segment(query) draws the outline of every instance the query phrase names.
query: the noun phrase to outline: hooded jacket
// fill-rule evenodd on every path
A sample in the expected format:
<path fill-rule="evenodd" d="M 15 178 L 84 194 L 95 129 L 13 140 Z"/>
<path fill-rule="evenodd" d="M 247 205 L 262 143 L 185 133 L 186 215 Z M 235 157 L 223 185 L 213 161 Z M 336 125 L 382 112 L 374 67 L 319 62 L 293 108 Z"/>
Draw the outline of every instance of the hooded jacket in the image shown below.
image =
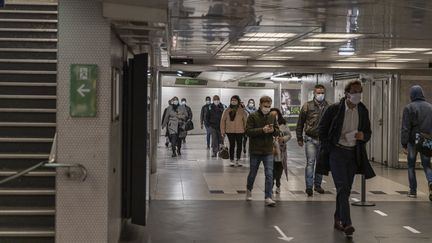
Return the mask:
<path fill-rule="evenodd" d="M 432 134 L 432 104 L 426 101 L 421 87 L 417 85 L 411 87 L 410 92 L 410 96 L 411 102 L 404 108 L 403 112 L 401 134 L 401 143 L 404 148 L 406 148 L 408 144 L 415 144 L 416 133 L 423 133 Z"/>

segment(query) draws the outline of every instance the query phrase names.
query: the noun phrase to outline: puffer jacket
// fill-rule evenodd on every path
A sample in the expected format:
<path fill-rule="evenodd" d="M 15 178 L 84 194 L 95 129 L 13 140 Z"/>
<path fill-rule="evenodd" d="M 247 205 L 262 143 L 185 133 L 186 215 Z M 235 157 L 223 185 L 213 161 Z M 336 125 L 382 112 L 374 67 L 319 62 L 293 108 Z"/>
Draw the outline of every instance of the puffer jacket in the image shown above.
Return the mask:
<path fill-rule="evenodd" d="M 319 122 L 322 116 L 329 105 L 325 100 L 320 104 L 314 100 L 308 102 L 304 104 L 301 110 L 299 118 L 297 123 L 296 134 L 298 141 L 303 141 L 303 129 L 306 135 L 314 139 L 319 139 Z"/>
<path fill-rule="evenodd" d="M 416 85 L 411 88 L 410 93 L 411 103 L 407 105 L 404 109 L 403 113 L 401 133 L 401 143 L 404 148 L 406 148 L 408 144 L 415 144 L 416 133 L 423 133 L 432 134 L 432 104 L 426 101 L 421 86 Z"/>
<path fill-rule="evenodd" d="M 247 120 L 246 133 L 250 139 L 249 140 L 249 148 L 250 154 L 255 155 L 271 155 L 273 152 L 273 137 L 279 135 L 279 129 L 277 121 L 275 117 L 269 114 L 264 115 L 260 109 L 256 112 L 250 114 Z M 272 133 L 264 133 L 263 128 L 267 125 L 271 125 L 269 124 L 273 124 L 274 132 Z"/>
<path fill-rule="evenodd" d="M 234 133 L 245 133 L 247 119 L 247 115 L 245 111 L 242 107 L 238 107 L 237 110 L 234 120 L 232 122 L 229 114 L 232 110 L 232 108 L 229 108 L 224 111 L 222 115 L 220 126 L 221 132 L 221 134 Z"/>

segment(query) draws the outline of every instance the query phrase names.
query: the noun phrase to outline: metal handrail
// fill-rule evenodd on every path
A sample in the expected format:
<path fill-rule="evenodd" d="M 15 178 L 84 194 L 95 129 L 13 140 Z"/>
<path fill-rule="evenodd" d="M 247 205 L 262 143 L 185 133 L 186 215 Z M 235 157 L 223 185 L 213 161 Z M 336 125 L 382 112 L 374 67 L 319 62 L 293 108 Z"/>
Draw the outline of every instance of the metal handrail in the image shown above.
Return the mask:
<path fill-rule="evenodd" d="M 68 171 L 66 173 L 67 177 L 72 179 L 76 178 L 81 177 L 81 181 L 85 181 L 87 177 L 88 173 L 87 169 L 83 165 L 78 163 L 70 164 L 66 164 L 56 163 L 57 143 L 57 134 L 55 134 L 54 138 L 49 157 L 48 161 L 43 161 L 36 164 L 13 175 L 7 177 L 0 181 L 0 185 L 21 177 L 41 167 L 54 168 L 68 168 Z M 73 168 L 79 168 L 79 173 L 72 171 Z"/>

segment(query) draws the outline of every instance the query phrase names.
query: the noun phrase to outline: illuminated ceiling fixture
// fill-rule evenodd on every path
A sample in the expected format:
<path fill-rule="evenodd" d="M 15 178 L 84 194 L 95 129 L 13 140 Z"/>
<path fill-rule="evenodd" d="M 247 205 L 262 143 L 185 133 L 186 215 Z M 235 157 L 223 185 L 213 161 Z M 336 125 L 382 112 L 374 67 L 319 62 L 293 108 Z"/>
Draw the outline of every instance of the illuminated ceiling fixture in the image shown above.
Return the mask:
<path fill-rule="evenodd" d="M 282 49 L 278 51 L 281 52 L 285 52 L 300 53 L 316 52 L 320 52 L 320 50 L 304 49 Z"/>
<path fill-rule="evenodd" d="M 349 57 L 351 58 L 341 59 L 337 61 L 344 62 L 363 62 L 372 61 L 376 59 L 374 58 L 367 58 L 353 57 Z"/>
<path fill-rule="evenodd" d="M 395 57 L 398 55 L 392 54 L 372 54 L 368 55 L 368 56 L 380 58 L 384 58 Z"/>
<path fill-rule="evenodd" d="M 321 33 L 319 34 L 315 34 L 310 37 L 313 38 L 321 38 L 338 39 L 347 39 L 358 38 L 363 36 L 363 34 L 345 33 Z"/>
<path fill-rule="evenodd" d="M 284 49 L 296 49 L 307 50 L 305 49 L 314 50 L 321 50 L 327 48 L 323 46 L 286 46 L 288 47 L 284 47 Z"/>
<path fill-rule="evenodd" d="M 338 55 L 343 56 L 351 56 L 355 54 L 355 49 L 349 45 L 347 45 L 340 47 L 338 50 Z"/>
<path fill-rule="evenodd" d="M 287 60 L 292 59 L 295 57 L 281 56 L 262 56 L 264 57 L 260 57 L 259 60 Z"/>
<path fill-rule="evenodd" d="M 245 35 L 243 36 L 247 37 L 265 37 L 282 38 L 288 38 L 293 37 L 297 34 L 291 33 L 274 33 L 256 32 L 251 32 L 243 34 Z"/>
<path fill-rule="evenodd" d="M 248 59 L 252 57 L 248 56 L 228 56 L 221 55 L 217 56 L 217 59 L 235 59 L 233 60 L 238 59 Z"/>
<path fill-rule="evenodd" d="M 432 52 L 425 52 L 427 53 L 423 53 L 426 54 L 432 54 Z"/>
<path fill-rule="evenodd" d="M 301 78 L 295 77 L 281 77 L 274 76 L 270 77 L 271 82 L 272 81 L 281 82 L 301 82 L 302 80 Z"/>
<path fill-rule="evenodd" d="M 256 48 L 232 48 L 228 49 L 228 51 L 239 52 L 255 51 L 257 52 L 261 51 L 265 51 L 267 49 L 260 48 L 262 49 Z"/>
<path fill-rule="evenodd" d="M 405 62 L 418 61 L 422 59 L 416 59 L 400 58 L 395 58 L 391 59 L 381 60 L 384 62 Z"/>
<path fill-rule="evenodd" d="M 273 46 L 263 45 L 233 45 L 229 47 L 234 48 L 269 48 Z"/>
<path fill-rule="evenodd" d="M 430 48 L 392 48 L 388 50 L 395 51 L 406 51 L 417 52 L 421 52 L 432 51 L 432 49 Z"/>
<path fill-rule="evenodd" d="M 242 37 L 244 38 L 240 38 L 239 41 L 244 42 L 279 42 L 287 40 L 285 39 L 287 38 L 283 38 L 265 37 Z"/>
<path fill-rule="evenodd" d="M 384 51 L 378 51 L 375 53 L 382 54 L 410 54 L 415 52 L 412 51 L 408 51 L 398 50 L 400 51 L 394 50 L 386 50 Z"/>
<path fill-rule="evenodd" d="M 300 41 L 305 42 L 328 42 L 332 43 L 345 42 L 349 41 L 349 39 L 334 39 L 318 38 L 311 38 L 309 39 L 304 39 Z"/>
<path fill-rule="evenodd" d="M 181 70 L 177 71 L 179 74 L 183 74 L 183 71 L 179 71 Z"/>

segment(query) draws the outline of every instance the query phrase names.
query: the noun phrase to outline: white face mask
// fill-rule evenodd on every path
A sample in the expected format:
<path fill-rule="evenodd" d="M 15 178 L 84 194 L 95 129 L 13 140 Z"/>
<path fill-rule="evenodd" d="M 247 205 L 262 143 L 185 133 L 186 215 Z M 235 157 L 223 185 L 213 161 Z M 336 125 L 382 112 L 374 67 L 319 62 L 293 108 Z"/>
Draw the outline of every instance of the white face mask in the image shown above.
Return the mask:
<path fill-rule="evenodd" d="M 353 94 L 348 94 L 348 98 L 351 103 L 355 105 L 359 104 L 361 100 L 361 93 L 357 93 Z"/>
<path fill-rule="evenodd" d="M 179 103 L 179 101 L 178 100 L 174 100 L 172 103 L 175 105 L 178 105 Z"/>
<path fill-rule="evenodd" d="M 270 112 L 270 110 L 271 108 L 262 107 L 261 110 L 265 116 L 266 115 Z"/>
<path fill-rule="evenodd" d="M 316 93 L 315 98 L 318 102 L 322 102 L 324 100 L 325 96 L 324 94 L 317 94 Z"/>
<path fill-rule="evenodd" d="M 208 100 L 207 99 L 206 104 L 210 104 L 212 102 Z"/>
<path fill-rule="evenodd" d="M 254 103 L 250 103 L 247 105 L 251 108 L 255 107 L 254 106 Z"/>
<path fill-rule="evenodd" d="M 239 104 L 238 103 L 237 101 L 231 101 L 231 105 L 235 106 Z"/>
<path fill-rule="evenodd" d="M 182 101 L 181 103 L 182 105 L 186 105 L 186 101 Z"/>
<path fill-rule="evenodd" d="M 219 100 L 215 100 L 212 102 L 216 105 L 219 105 L 220 103 L 220 101 Z"/>

